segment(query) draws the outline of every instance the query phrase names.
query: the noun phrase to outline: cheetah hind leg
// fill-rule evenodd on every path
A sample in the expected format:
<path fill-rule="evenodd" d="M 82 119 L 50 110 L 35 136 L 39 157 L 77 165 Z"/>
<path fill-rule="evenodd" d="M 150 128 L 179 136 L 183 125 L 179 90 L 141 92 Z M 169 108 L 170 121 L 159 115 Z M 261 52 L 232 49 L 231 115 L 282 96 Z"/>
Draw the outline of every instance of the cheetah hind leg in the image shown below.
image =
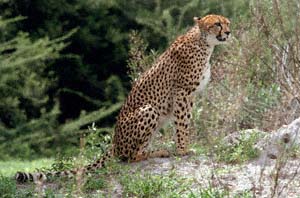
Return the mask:
<path fill-rule="evenodd" d="M 149 158 L 164 157 L 169 157 L 170 155 L 168 151 L 164 149 L 157 150 L 153 151 L 149 151 L 147 150 L 150 142 L 153 135 L 157 130 L 158 122 L 158 116 L 157 112 L 154 107 L 153 108 L 151 105 L 147 105 L 142 108 L 140 108 L 138 115 L 139 120 L 137 123 L 139 127 L 139 134 L 143 134 L 137 138 L 136 139 L 137 151 L 131 158 L 130 162 L 135 162 L 145 160 Z"/>

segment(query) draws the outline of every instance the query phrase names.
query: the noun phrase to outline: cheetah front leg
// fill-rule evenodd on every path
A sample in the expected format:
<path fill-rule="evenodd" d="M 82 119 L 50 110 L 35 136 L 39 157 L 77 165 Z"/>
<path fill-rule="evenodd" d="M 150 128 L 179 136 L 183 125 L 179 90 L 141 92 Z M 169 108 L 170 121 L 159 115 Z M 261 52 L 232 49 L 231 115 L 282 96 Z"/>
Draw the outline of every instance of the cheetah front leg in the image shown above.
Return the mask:
<path fill-rule="evenodd" d="M 176 148 L 176 153 L 179 155 L 186 155 L 190 153 L 187 149 L 187 148 L 189 141 L 189 128 L 193 103 L 193 97 L 185 90 L 181 90 L 176 92 L 176 94 L 173 107 L 174 123 L 176 128 L 175 138 Z"/>

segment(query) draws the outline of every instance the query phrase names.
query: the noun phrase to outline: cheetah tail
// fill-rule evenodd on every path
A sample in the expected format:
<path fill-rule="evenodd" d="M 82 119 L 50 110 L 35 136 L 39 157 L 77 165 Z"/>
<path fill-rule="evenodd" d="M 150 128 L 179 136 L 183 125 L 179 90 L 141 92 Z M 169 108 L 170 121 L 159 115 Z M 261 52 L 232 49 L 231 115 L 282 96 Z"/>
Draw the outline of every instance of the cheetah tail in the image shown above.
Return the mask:
<path fill-rule="evenodd" d="M 109 149 L 104 155 L 105 156 L 103 156 L 97 160 L 95 162 L 88 165 L 84 168 L 86 172 L 92 172 L 97 170 L 105 166 L 106 163 L 111 160 L 114 156 L 114 147 L 112 146 L 113 147 Z"/>
<path fill-rule="evenodd" d="M 43 182 L 49 179 L 49 178 L 58 177 L 74 177 L 80 171 L 87 174 L 87 173 L 96 171 L 96 170 L 101 168 L 104 167 L 105 163 L 111 159 L 114 155 L 114 150 L 115 149 L 111 148 L 104 155 L 104 156 L 97 160 L 95 162 L 88 165 L 81 169 L 66 170 L 62 171 L 48 172 L 41 172 L 31 173 L 21 172 L 17 172 L 15 176 L 15 180 L 19 183 L 32 182 L 36 183 L 39 182 Z"/>

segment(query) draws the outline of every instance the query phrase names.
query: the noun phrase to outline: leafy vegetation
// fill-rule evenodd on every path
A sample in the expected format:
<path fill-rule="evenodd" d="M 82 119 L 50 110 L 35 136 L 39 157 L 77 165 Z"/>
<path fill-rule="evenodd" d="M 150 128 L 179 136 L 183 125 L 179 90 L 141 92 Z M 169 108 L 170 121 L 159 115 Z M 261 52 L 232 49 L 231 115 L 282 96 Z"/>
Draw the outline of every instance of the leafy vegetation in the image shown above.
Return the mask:
<path fill-rule="evenodd" d="M 0 176 L 0 195 L 1 197 L 6 198 L 13 197 L 13 196 L 16 192 L 16 186 L 15 182 L 8 178 L 1 175 Z"/>
<path fill-rule="evenodd" d="M 183 179 L 178 179 L 175 174 L 171 174 L 166 176 L 162 175 L 153 175 L 147 174 L 143 175 L 135 174 L 134 176 L 128 175 L 123 176 L 121 180 L 121 184 L 122 184 L 124 188 L 123 195 L 125 197 L 133 197 L 137 196 L 145 198 L 150 197 L 181 197 L 182 193 L 188 189 L 188 182 Z"/>
<path fill-rule="evenodd" d="M 196 192 L 196 193 L 191 192 L 191 194 L 187 197 L 192 198 L 198 198 L 196 197 L 203 198 L 220 198 L 227 197 L 229 196 L 228 192 L 225 192 L 227 191 L 212 188 L 208 188 L 206 189 L 201 189 L 200 192 Z"/>
<path fill-rule="evenodd" d="M 216 156 L 217 160 L 229 163 L 242 163 L 249 160 L 256 158 L 259 154 L 259 150 L 255 147 L 255 145 L 262 136 L 260 132 L 256 132 L 255 130 L 251 131 L 244 131 L 240 133 L 240 137 L 239 137 L 231 143 L 227 140 L 219 140 L 217 144 L 217 141 L 214 147 L 213 147 L 211 152 Z"/>

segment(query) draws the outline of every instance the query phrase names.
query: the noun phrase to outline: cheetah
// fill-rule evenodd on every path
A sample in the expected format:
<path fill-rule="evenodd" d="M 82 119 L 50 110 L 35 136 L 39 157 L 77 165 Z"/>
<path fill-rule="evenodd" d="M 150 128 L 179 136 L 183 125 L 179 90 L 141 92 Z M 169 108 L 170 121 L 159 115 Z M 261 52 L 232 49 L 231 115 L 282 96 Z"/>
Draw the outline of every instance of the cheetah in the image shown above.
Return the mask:
<path fill-rule="evenodd" d="M 226 43 L 230 37 L 229 20 L 223 16 L 217 15 L 208 15 L 202 18 L 194 17 L 195 25 L 186 33 L 178 37 L 170 46 L 156 61 L 150 69 L 143 73 L 135 83 L 120 111 L 117 121 L 113 138 L 111 149 L 100 159 L 84 167 L 84 172 L 90 172 L 103 167 L 106 161 L 112 157 L 116 157 L 123 161 L 135 162 L 147 159 L 153 157 L 168 157 L 170 153 L 166 150 L 149 151 L 148 147 L 151 139 L 158 129 L 168 120 L 173 120 L 175 127 L 175 132 L 176 154 L 182 156 L 188 154 L 189 130 L 189 125 L 191 117 L 191 112 L 195 95 L 200 92 L 205 88 L 209 81 L 211 73 L 211 67 L 209 61 L 215 46 Z M 56 175 L 60 176 L 76 174 L 76 170 L 51 173 L 26 173 L 18 172 L 15 177 L 17 181 L 21 182 L 45 179 L 50 175 Z"/>

